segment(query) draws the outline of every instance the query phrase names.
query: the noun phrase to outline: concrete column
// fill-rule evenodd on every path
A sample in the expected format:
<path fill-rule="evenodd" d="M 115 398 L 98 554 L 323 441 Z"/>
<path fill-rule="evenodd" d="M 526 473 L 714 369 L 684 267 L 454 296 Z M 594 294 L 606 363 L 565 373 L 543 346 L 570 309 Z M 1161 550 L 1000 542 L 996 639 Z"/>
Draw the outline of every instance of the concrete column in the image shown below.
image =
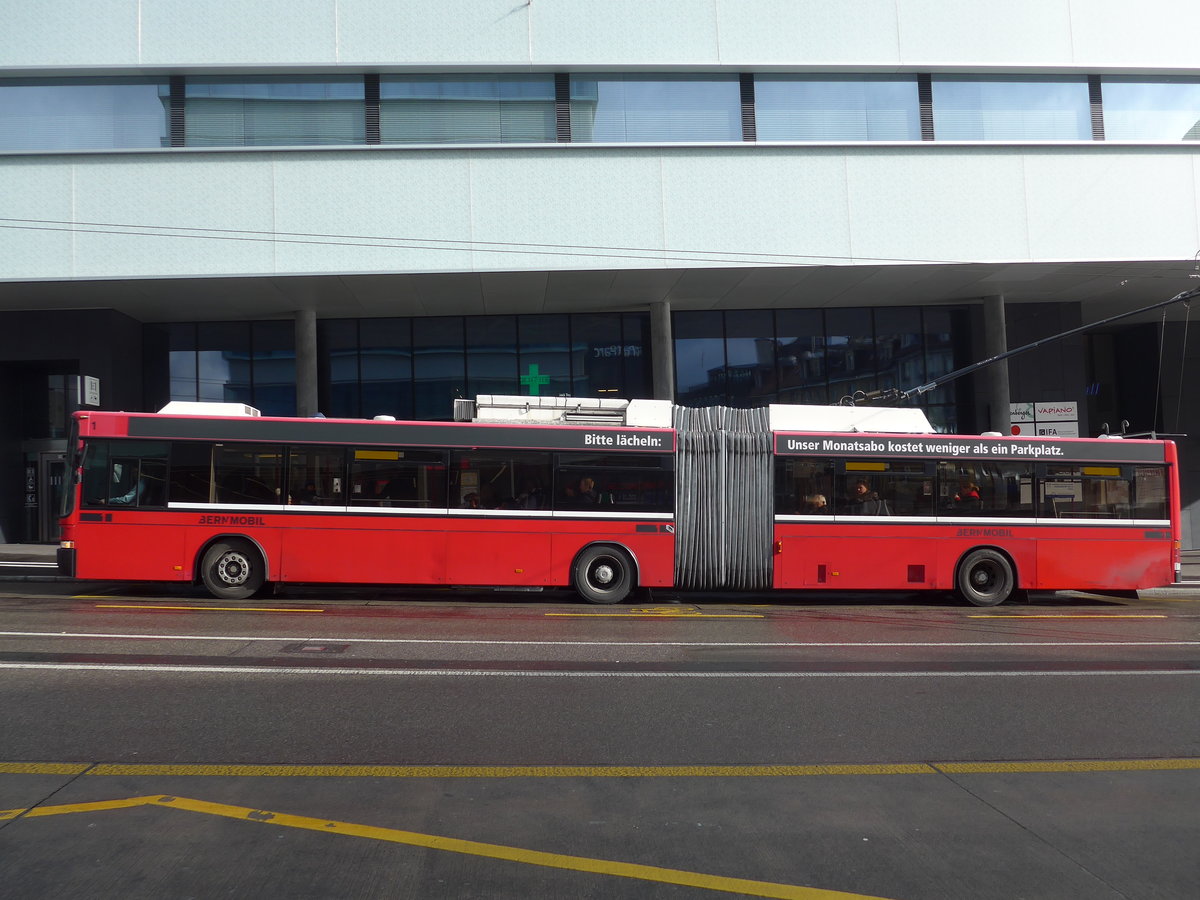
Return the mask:
<path fill-rule="evenodd" d="M 989 401 L 989 429 L 1007 435 L 1010 431 L 1010 390 L 1008 361 L 1004 360 L 979 370 L 986 384 Z M 985 357 L 990 358 L 1008 351 L 1007 343 L 1004 296 L 1000 295 L 984 298 L 984 313 Z"/>
<path fill-rule="evenodd" d="M 650 341 L 653 364 L 652 376 L 653 380 L 653 399 L 674 401 L 674 358 L 671 322 L 671 311 L 669 301 L 660 301 L 650 304 Z"/>
<path fill-rule="evenodd" d="M 295 312 L 296 393 L 296 403 L 297 415 L 301 417 L 312 417 L 318 412 L 317 369 L 317 338 L 316 315 L 314 310 L 300 310 Z"/>

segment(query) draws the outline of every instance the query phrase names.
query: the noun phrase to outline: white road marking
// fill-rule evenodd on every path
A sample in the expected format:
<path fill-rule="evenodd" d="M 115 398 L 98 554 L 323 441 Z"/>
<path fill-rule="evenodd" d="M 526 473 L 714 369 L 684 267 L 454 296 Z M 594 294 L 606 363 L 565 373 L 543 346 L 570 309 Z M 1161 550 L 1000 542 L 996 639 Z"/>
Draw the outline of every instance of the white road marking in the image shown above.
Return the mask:
<path fill-rule="evenodd" d="M 965 678 L 1012 677 L 1156 676 L 1200 675 L 1200 670 L 1087 670 L 1041 671 L 1037 670 L 948 672 L 942 671 L 862 672 L 637 672 L 446 669 L 379 669 L 284 667 L 104 664 L 0 663 L 0 668 L 42 670 L 149 672 L 236 674 L 388 676 L 421 677 L 548 677 L 571 678 Z"/>

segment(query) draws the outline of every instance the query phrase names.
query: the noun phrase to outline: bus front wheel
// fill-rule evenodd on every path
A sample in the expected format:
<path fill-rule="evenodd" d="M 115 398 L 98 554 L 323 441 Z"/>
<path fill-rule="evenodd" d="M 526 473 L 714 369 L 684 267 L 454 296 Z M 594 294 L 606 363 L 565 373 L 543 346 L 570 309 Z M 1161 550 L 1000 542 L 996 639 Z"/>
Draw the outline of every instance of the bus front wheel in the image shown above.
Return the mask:
<path fill-rule="evenodd" d="M 596 604 L 615 604 L 625 599 L 632 588 L 634 579 L 632 561 L 624 551 L 615 547 L 600 545 L 586 548 L 579 554 L 572 571 L 572 584 L 577 593 L 588 602 Z"/>
<path fill-rule="evenodd" d="M 969 603 L 978 607 L 989 607 L 1001 604 L 1013 594 L 1015 586 L 1015 577 L 1011 564 L 1003 554 L 992 549 L 980 548 L 968 553 L 960 563 L 956 578 L 958 594 Z"/>
<path fill-rule="evenodd" d="M 210 593 L 219 599 L 238 600 L 249 598 L 264 585 L 265 567 L 259 552 L 250 544 L 244 541 L 230 540 L 215 542 L 205 554 L 201 566 L 201 580 Z"/>

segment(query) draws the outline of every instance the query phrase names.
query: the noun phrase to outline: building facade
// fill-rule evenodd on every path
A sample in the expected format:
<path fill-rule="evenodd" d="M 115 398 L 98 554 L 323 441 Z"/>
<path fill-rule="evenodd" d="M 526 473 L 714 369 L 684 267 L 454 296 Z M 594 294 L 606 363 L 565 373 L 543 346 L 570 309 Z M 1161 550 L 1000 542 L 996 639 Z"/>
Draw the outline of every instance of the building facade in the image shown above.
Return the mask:
<path fill-rule="evenodd" d="M 1019 0 L 987 7 L 944 0 L 527 0 L 63 0 L 39 5 L 0 0 L 6 27 L 0 35 L 0 540 L 52 540 L 68 413 L 79 406 L 151 410 L 172 398 L 246 401 L 269 414 L 450 418 L 453 398 L 485 393 L 672 398 L 683 405 L 830 402 L 882 389 L 915 387 L 1002 350 L 1138 309 L 1200 285 L 1200 72 L 1190 38 L 1200 26 L 1200 7 L 1183 0 Z M 916 400 L 941 429 L 967 433 L 1011 426 L 1011 403 L 1075 411 L 1039 425 L 1066 433 L 1117 431 L 1187 434 L 1200 428 L 1200 403 L 1187 391 L 1197 348 L 1182 304 L 1099 327 L 940 387 Z M 1200 453 L 1183 437 L 1186 542 L 1200 539 Z"/>

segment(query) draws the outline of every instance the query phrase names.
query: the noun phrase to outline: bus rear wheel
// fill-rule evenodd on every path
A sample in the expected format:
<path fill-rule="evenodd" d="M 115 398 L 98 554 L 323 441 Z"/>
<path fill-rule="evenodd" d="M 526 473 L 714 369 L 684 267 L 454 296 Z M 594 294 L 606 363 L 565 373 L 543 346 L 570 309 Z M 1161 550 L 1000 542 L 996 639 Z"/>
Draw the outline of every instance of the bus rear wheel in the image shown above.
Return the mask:
<path fill-rule="evenodd" d="M 238 600 L 249 598 L 264 585 L 265 566 L 259 553 L 250 543 L 238 540 L 228 540 L 215 542 L 205 553 L 201 566 L 201 580 L 210 593 L 219 599 Z"/>
<path fill-rule="evenodd" d="M 989 607 L 1001 604 L 1012 596 L 1015 586 L 1015 577 L 1011 564 L 1003 554 L 992 549 L 980 548 L 969 553 L 961 561 L 957 572 L 956 583 L 958 595 L 976 607 Z"/>
<path fill-rule="evenodd" d="M 626 599 L 633 586 L 633 564 L 627 553 L 616 547 L 600 545 L 586 548 L 578 555 L 572 570 L 572 586 L 583 599 L 594 604 L 614 604 Z"/>

